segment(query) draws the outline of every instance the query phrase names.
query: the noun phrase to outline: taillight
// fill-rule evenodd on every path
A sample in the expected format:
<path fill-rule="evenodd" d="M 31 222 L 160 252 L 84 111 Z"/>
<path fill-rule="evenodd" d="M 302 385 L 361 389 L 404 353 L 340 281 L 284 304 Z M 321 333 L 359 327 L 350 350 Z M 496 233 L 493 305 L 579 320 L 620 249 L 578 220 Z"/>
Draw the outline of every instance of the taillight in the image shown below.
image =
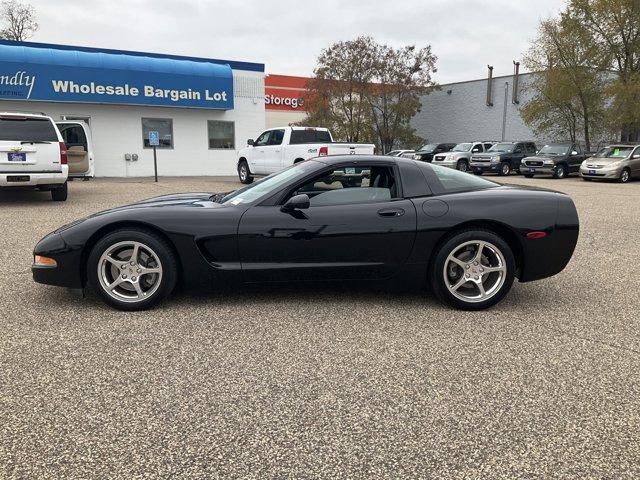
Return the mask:
<path fill-rule="evenodd" d="M 321 146 L 319 150 L 319 156 L 327 156 L 328 154 L 328 146 Z"/>
<path fill-rule="evenodd" d="M 68 161 L 67 148 L 64 142 L 59 142 L 60 154 L 60 165 L 64 165 L 68 164 Z"/>

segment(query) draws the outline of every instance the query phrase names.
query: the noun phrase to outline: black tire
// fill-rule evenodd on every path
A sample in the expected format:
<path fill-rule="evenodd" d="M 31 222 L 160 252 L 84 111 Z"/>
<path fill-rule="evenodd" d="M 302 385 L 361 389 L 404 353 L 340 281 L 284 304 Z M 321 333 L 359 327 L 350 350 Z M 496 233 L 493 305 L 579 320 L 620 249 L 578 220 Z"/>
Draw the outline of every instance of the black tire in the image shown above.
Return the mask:
<path fill-rule="evenodd" d="M 500 170 L 499 172 L 500 176 L 508 176 L 511 172 L 511 165 L 507 162 L 502 162 L 500 166 Z"/>
<path fill-rule="evenodd" d="M 68 197 L 68 184 L 66 181 L 62 186 L 54 188 L 51 191 L 51 196 L 53 201 L 61 202 L 62 201 L 66 201 Z"/>
<path fill-rule="evenodd" d="M 622 171 L 618 180 L 619 183 L 628 183 L 631 178 L 630 170 L 628 168 L 624 168 Z"/>
<path fill-rule="evenodd" d="M 508 244 L 499 236 L 490 230 L 478 229 L 469 229 L 452 234 L 440 247 L 435 253 L 428 272 L 430 286 L 438 298 L 443 302 L 458 309 L 467 310 L 480 310 L 488 308 L 501 301 L 511 288 L 515 277 L 515 259 L 512 251 Z M 445 283 L 445 263 L 449 255 L 465 243 L 475 241 L 487 242 L 498 249 L 504 259 L 503 264 L 506 268 L 501 285 L 497 278 L 486 277 L 488 282 L 495 281 L 495 285 L 499 285 L 488 299 L 481 301 L 466 301 L 453 295 Z M 463 275 L 465 270 L 461 269 Z"/>
<path fill-rule="evenodd" d="M 568 172 L 567 173 L 567 169 L 566 165 L 562 164 L 558 164 L 554 169 L 553 173 L 552 178 L 557 179 L 562 179 L 566 177 Z"/>
<path fill-rule="evenodd" d="M 244 184 L 250 184 L 255 180 L 251 174 L 248 164 L 246 160 L 241 160 L 238 165 L 238 174 L 240 182 Z"/>
<path fill-rule="evenodd" d="M 469 165 L 467 160 L 463 159 L 462 159 L 457 162 L 456 169 L 463 172 L 468 172 L 469 170 Z"/>
<path fill-rule="evenodd" d="M 165 299 L 173 290 L 176 284 L 178 273 L 177 259 L 170 245 L 161 237 L 155 233 L 143 229 L 127 228 L 109 233 L 97 242 L 91 251 L 86 264 L 88 282 L 92 289 L 108 304 L 120 310 L 133 311 L 148 309 L 155 306 Z M 98 270 L 103 267 L 100 263 L 102 255 L 113 246 L 125 242 L 137 242 L 150 249 L 158 256 L 161 271 L 161 275 L 156 288 L 147 290 L 153 293 L 138 301 L 119 300 L 107 292 L 100 279 Z M 128 283 L 126 287 L 133 289 L 133 283 Z M 139 284 L 142 275 L 137 279 Z M 125 257 L 123 263 L 128 264 Z M 120 271 L 116 269 L 118 276 Z M 131 277 L 134 281 L 137 277 Z"/>
<path fill-rule="evenodd" d="M 524 177 L 527 178 L 532 178 L 535 176 L 532 174 L 524 174 Z"/>

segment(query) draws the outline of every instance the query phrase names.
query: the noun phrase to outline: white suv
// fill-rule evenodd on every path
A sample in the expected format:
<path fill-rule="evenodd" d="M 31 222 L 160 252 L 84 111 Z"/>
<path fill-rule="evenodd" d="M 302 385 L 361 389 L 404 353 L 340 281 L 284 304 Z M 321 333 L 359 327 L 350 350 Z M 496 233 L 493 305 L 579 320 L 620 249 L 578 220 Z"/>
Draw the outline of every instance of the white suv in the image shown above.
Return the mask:
<path fill-rule="evenodd" d="M 51 191 L 53 201 L 65 201 L 67 197 L 67 189 L 68 169 L 67 148 L 57 126 L 50 117 L 39 114 L 15 113 L 0 113 L 0 188 L 23 188 L 28 187 Z"/>

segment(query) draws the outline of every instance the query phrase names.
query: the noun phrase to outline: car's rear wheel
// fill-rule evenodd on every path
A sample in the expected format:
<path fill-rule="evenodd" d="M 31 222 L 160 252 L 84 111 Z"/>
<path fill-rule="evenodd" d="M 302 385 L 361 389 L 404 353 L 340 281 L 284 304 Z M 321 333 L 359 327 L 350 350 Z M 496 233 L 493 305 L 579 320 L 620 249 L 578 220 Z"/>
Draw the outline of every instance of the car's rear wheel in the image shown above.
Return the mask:
<path fill-rule="evenodd" d="M 53 202 L 54 201 L 66 201 L 68 197 L 68 184 L 66 181 L 65 183 L 58 187 L 51 189 L 51 194 Z"/>
<path fill-rule="evenodd" d="M 90 253 L 87 264 L 87 277 L 92 288 L 109 304 L 121 310 L 143 310 L 154 306 L 167 297 L 175 287 L 177 276 L 177 263 L 175 255 L 170 246 L 163 238 L 149 231 L 134 229 L 122 229 L 111 233 L 99 240 Z"/>
<path fill-rule="evenodd" d="M 509 163 L 505 162 L 503 162 L 500 167 L 500 171 L 499 172 L 501 176 L 505 176 L 510 174 L 511 171 L 511 167 Z"/>
<path fill-rule="evenodd" d="M 432 289 L 441 300 L 457 308 L 467 310 L 479 310 L 491 307 L 500 301 L 509 291 L 513 283 L 515 275 L 515 260 L 511 248 L 501 237 L 488 230 L 473 229 L 459 232 L 447 240 L 435 254 L 429 273 Z"/>
<path fill-rule="evenodd" d="M 469 166 L 467 160 L 463 160 L 465 159 L 457 161 L 457 167 L 456 165 L 457 170 L 464 172 L 466 172 L 469 170 Z"/>
<path fill-rule="evenodd" d="M 566 177 L 567 171 L 566 167 L 564 164 L 560 164 L 555 167 L 553 174 L 553 178 L 558 179 L 562 179 Z"/>
<path fill-rule="evenodd" d="M 238 165 L 238 174 L 240 182 L 244 184 L 251 184 L 254 180 L 249 169 L 248 163 L 243 159 Z"/>
<path fill-rule="evenodd" d="M 625 168 L 621 173 L 619 178 L 619 182 L 622 183 L 627 183 L 630 179 L 630 172 L 628 168 Z"/>

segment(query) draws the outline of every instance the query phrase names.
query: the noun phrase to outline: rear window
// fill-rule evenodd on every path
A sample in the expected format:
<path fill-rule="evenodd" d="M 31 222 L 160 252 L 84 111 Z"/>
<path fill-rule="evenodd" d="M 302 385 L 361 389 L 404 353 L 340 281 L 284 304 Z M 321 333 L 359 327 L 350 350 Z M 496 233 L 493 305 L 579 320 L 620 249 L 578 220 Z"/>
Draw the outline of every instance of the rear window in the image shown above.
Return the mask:
<path fill-rule="evenodd" d="M 293 130 L 291 134 L 290 144 L 320 143 L 331 143 L 331 138 L 329 132 L 325 130 Z"/>
<path fill-rule="evenodd" d="M 0 141 L 49 142 L 58 142 L 57 134 L 54 125 L 49 119 L 35 118 L 20 118 L 0 117 Z"/>

